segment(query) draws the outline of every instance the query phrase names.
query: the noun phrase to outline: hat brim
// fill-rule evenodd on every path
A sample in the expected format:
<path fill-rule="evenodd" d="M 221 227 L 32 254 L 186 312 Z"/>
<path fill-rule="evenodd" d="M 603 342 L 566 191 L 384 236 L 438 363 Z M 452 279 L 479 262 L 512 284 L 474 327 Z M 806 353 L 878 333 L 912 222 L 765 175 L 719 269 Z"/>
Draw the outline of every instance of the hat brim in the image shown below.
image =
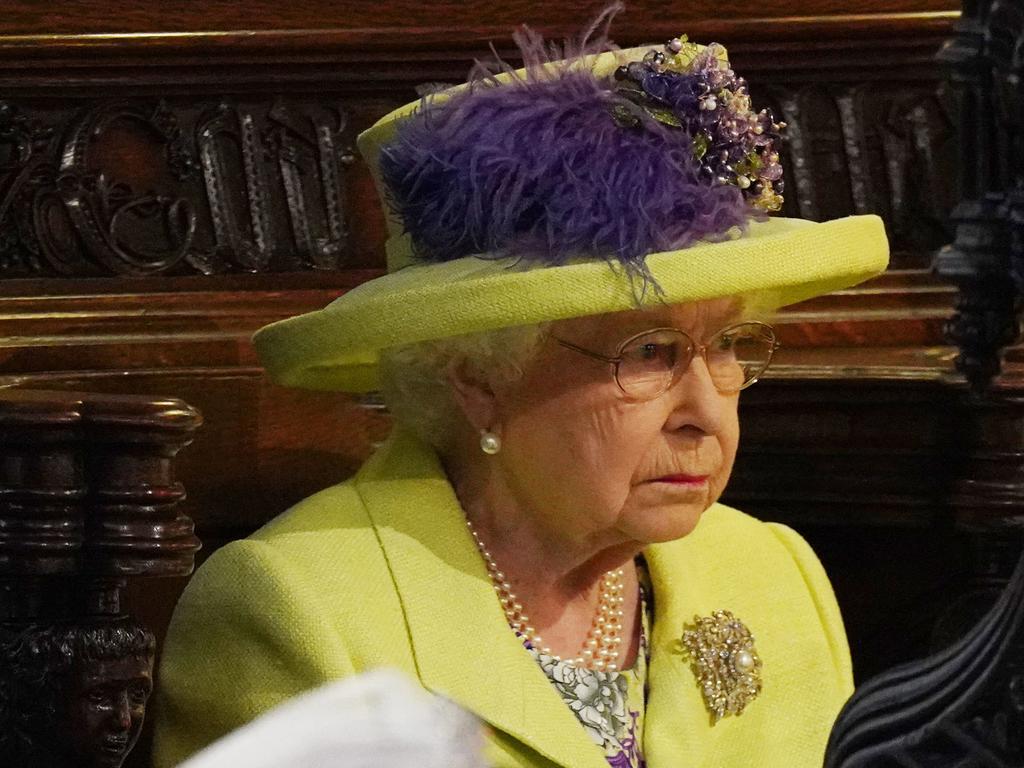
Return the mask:
<path fill-rule="evenodd" d="M 637 285 L 622 271 L 605 262 L 584 261 L 558 266 L 531 266 L 515 260 L 473 257 L 408 267 L 358 286 L 323 309 L 274 323 L 258 331 L 253 341 L 270 377 L 279 384 L 303 388 L 361 393 L 377 389 L 377 363 L 380 350 L 418 342 L 496 329 L 668 304 L 679 304 L 732 296 L 757 296 L 758 304 L 780 307 L 854 285 L 885 270 L 890 250 L 880 218 L 868 215 L 816 223 L 798 219 L 776 218 L 750 224 L 748 233 L 733 239 L 648 255 L 646 265 L 662 291 L 637 296 Z"/>

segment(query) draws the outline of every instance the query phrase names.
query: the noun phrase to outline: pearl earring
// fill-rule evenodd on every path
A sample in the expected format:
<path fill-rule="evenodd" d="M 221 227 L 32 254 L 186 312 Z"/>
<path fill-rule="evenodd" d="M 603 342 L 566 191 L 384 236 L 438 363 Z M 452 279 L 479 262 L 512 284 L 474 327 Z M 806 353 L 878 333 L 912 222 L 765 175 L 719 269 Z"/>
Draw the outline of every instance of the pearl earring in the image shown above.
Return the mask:
<path fill-rule="evenodd" d="M 492 455 L 497 454 L 501 449 L 501 439 L 494 433 L 485 429 L 481 429 L 480 438 L 480 448 L 485 454 Z"/>

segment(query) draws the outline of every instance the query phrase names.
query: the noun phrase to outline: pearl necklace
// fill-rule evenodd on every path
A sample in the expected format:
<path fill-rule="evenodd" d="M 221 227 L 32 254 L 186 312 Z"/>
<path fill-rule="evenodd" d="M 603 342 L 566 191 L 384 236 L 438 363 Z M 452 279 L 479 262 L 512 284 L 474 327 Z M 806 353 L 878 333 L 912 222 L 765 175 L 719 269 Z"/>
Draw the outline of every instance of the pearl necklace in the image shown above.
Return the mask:
<path fill-rule="evenodd" d="M 586 639 L 577 656 L 566 660 L 573 665 L 599 671 L 613 672 L 617 670 L 622 642 L 621 638 L 624 597 L 624 570 L 618 569 L 608 572 L 602 577 L 597 611 Z M 467 519 L 467 526 L 485 562 L 492 584 L 502 606 L 509 625 L 516 632 L 538 653 L 550 656 L 556 661 L 562 661 L 561 657 L 553 654 L 536 632 L 504 573 L 500 570 L 470 521 Z"/>

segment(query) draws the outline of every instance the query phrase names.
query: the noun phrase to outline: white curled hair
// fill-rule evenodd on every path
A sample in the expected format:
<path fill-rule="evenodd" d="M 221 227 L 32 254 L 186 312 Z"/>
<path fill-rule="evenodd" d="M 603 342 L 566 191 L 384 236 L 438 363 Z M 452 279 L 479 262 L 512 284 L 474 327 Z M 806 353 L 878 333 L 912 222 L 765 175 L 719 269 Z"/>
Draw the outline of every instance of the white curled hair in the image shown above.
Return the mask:
<path fill-rule="evenodd" d="M 379 366 L 381 396 L 396 421 L 444 456 L 451 448 L 458 428 L 466 422 L 452 394 L 448 373 L 452 366 L 463 366 L 467 375 L 496 389 L 513 384 L 521 378 L 548 335 L 549 323 L 535 325 L 517 326 L 422 342 L 381 351 Z"/>

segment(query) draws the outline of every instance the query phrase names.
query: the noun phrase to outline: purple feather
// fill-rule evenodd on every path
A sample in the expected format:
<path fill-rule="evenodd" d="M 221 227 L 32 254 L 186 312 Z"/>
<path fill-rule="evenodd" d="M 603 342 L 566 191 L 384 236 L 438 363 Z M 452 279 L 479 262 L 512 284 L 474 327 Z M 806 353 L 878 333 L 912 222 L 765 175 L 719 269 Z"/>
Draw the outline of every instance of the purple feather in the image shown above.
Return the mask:
<path fill-rule="evenodd" d="M 638 128 L 626 128 L 613 116 L 613 107 L 638 109 L 615 91 L 609 78 L 598 78 L 586 67 L 567 64 L 544 68 L 549 61 L 569 55 L 570 59 L 610 47 L 605 37 L 592 42 L 587 35 L 567 48 L 549 50 L 539 36 L 525 29 L 516 39 L 527 65 L 527 76 L 499 86 L 478 67 L 470 88 L 444 101 L 425 97 L 420 110 L 401 125 L 394 140 L 382 150 L 381 168 L 392 206 L 402 219 L 419 259 L 445 261 L 476 254 L 514 257 L 558 265 L 576 257 L 617 260 L 633 275 L 648 276 L 644 261 L 648 253 L 682 248 L 699 240 L 720 239 L 733 227 L 744 228 L 753 211 L 738 188 L 703 176 L 694 154 L 692 133 L 664 126 L 641 112 Z M 665 101 L 697 103 L 693 83 L 665 83 Z M 614 7 L 599 18 L 592 29 L 615 13 Z"/>

